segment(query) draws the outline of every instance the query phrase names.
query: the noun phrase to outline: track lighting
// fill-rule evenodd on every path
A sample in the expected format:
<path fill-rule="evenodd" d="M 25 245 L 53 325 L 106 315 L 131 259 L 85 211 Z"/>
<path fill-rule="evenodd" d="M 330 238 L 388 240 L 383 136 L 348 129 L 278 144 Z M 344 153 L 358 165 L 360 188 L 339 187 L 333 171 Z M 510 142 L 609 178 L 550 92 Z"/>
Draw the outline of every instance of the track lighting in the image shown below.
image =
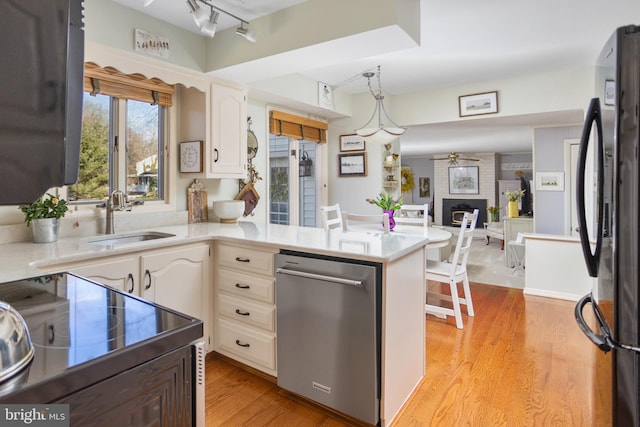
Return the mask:
<path fill-rule="evenodd" d="M 241 36 L 245 38 L 247 40 L 255 44 L 256 40 L 256 39 L 252 31 L 244 27 L 244 23 L 242 20 L 240 26 L 236 28 L 236 34 Z"/>
<path fill-rule="evenodd" d="M 209 20 L 201 26 L 201 32 L 209 37 L 213 38 L 215 34 L 217 26 L 217 20 L 219 16 L 218 12 L 212 9 Z"/>
<path fill-rule="evenodd" d="M 214 37 L 217 27 L 217 23 L 220 13 L 223 13 L 231 17 L 240 21 L 240 25 L 236 30 L 236 34 L 240 35 L 250 42 L 254 42 L 256 41 L 255 37 L 251 31 L 244 26 L 250 24 L 246 21 L 214 5 L 210 2 L 206 0 L 186 0 L 188 6 L 196 25 L 200 28 L 202 33 L 210 37 Z M 210 7 L 210 13 L 208 13 L 199 3 Z M 145 6 L 149 4 L 154 0 L 146 0 Z"/>

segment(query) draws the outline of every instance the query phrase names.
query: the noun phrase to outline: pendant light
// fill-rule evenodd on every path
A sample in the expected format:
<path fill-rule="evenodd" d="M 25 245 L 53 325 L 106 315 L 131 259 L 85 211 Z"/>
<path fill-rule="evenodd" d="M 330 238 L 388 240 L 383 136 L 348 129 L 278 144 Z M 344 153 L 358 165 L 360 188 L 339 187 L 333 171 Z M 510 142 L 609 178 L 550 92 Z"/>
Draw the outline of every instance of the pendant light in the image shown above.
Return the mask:
<path fill-rule="evenodd" d="M 367 142 L 386 144 L 394 140 L 404 133 L 405 129 L 396 124 L 389 116 L 384 106 L 380 73 L 380 66 L 378 66 L 377 73 L 371 72 L 365 72 L 361 75 L 367 79 L 369 90 L 376 101 L 376 105 L 373 114 L 367 123 L 362 127 L 356 131 L 357 135 L 364 137 Z M 371 83 L 371 78 L 377 75 L 378 84 L 378 91 L 374 93 Z M 382 120 L 383 114 L 393 127 L 385 126 Z M 377 126 L 374 122 L 377 116 Z"/>

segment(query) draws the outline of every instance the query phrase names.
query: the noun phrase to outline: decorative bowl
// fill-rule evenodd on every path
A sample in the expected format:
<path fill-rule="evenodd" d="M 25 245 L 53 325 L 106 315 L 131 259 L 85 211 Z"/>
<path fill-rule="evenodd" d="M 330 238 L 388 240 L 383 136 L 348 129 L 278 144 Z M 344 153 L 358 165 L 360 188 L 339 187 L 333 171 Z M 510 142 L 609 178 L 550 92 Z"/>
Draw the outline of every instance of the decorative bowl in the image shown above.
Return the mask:
<path fill-rule="evenodd" d="M 212 206 L 213 212 L 215 216 L 219 219 L 221 223 L 232 223 L 237 222 L 239 218 L 243 215 L 245 207 L 245 202 L 242 200 L 220 200 L 216 201 L 213 201 Z"/>

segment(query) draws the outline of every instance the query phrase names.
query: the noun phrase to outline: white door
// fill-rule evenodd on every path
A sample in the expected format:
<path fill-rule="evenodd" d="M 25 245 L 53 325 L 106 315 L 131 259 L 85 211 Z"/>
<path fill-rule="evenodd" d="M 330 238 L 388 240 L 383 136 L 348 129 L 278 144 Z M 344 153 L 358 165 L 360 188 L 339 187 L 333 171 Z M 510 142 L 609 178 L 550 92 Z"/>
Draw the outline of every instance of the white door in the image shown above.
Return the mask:
<path fill-rule="evenodd" d="M 576 193 L 577 169 L 580 139 L 566 139 L 565 144 L 565 168 L 566 172 L 569 176 L 565 179 L 568 189 L 565 193 L 565 224 L 569 224 L 569 229 L 566 234 L 578 237 L 578 229 Z M 596 201 L 595 174 L 596 169 L 595 164 L 594 148 L 595 144 L 590 141 L 585 168 L 585 179 L 584 183 L 585 193 L 585 212 L 589 229 L 589 235 L 593 237 L 595 213 L 596 211 L 595 205 Z"/>

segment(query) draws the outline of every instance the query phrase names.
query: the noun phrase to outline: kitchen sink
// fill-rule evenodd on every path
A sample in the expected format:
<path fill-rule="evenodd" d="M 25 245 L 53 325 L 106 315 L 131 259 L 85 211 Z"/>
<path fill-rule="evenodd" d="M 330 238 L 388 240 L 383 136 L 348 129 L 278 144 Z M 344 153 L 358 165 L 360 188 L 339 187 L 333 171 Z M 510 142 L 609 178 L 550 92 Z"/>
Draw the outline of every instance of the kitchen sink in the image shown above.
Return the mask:
<path fill-rule="evenodd" d="M 174 234 L 149 231 L 140 232 L 117 235 L 109 235 L 89 240 L 88 243 L 96 245 L 102 245 L 106 246 L 128 244 L 160 239 L 176 236 Z"/>

